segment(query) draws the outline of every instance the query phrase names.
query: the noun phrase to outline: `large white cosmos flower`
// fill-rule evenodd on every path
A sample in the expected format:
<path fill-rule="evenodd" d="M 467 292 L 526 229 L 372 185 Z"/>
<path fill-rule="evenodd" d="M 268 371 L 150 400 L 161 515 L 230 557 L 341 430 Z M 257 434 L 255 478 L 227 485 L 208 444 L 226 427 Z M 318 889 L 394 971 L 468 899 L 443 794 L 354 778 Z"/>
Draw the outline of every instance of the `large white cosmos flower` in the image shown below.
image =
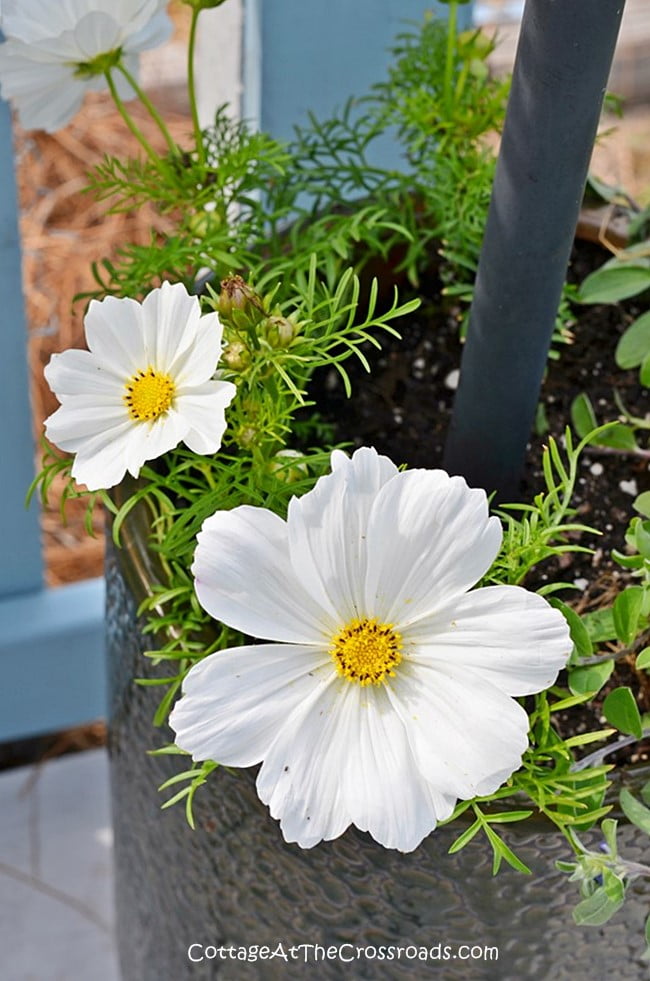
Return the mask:
<path fill-rule="evenodd" d="M 45 423 L 47 437 L 62 449 L 76 454 L 71 476 L 91 490 L 111 488 L 121 480 L 127 471 L 137 478 L 142 465 L 176 447 L 181 441 L 199 455 L 217 452 L 226 426 L 225 411 L 236 391 L 234 384 L 214 379 L 221 350 L 222 328 L 216 313 L 202 316 L 198 297 L 189 295 L 183 285 L 164 283 L 139 302 L 132 299 L 110 297 L 90 303 L 84 324 L 89 351 L 70 350 L 54 355 L 45 370 L 46 379 L 62 405 Z"/>
<path fill-rule="evenodd" d="M 212 616 L 241 631 L 275 643 L 234 648 L 208 656 L 191 668 L 170 719 L 178 745 L 198 760 L 212 759 L 227 765 L 246 767 L 263 761 L 257 780 L 258 795 L 281 825 L 285 839 L 305 847 L 339 836 L 352 823 L 385 846 L 409 852 L 452 811 L 457 800 L 494 792 L 519 765 L 527 743 L 528 717 L 514 697 L 548 688 L 567 659 L 571 646 L 566 620 L 540 596 L 515 586 L 492 586 L 467 592 L 489 568 L 500 546 L 501 530 L 497 517 L 489 517 L 485 493 L 440 470 L 398 472 L 392 461 L 365 447 L 348 459 L 340 450 L 332 454 L 332 473 L 318 480 L 312 491 L 290 502 L 287 521 L 262 508 L 244 506 L 214 514 L 202 526 L 193 568 L 199 601 Z"/>
<path fill-rule="evenodd" d="M 166 0 L 3 0 L 0 26 L 7 40 L 0 47 L 0 91 L 3 97 L 13 102 L 23 126 L 54 132 L 69 122 L 78 110 L 87 91 L 106 88 L 103 70 L 121 60 L 131 74 L 136 74 L 138 54 L 165 41 L 170 34 L 172 25 L 165 12 Z M 116 71 L 114 80 L 119 96 L 125 100 L 134 96 L 125 78 Z"/>

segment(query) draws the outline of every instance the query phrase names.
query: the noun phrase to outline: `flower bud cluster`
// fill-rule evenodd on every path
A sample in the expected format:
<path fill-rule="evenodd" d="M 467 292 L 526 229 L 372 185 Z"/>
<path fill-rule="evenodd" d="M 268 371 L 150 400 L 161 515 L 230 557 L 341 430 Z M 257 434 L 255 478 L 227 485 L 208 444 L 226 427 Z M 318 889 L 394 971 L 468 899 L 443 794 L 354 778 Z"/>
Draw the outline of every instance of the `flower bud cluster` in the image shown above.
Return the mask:
<path fill-rule="evenodd" d="M 244 371 L 251 363 L 253 350 L 264 348 L 276 350 L 288 348 L 300 332 L 302 325 L 293 315 L 285 317 L 278 306 L 270 310 L 271 298 L 261 296 L 238 275 L 232 275 L 221 281 L 221 290 L 217 302 L 217 308 L 220 318 L 225 324 L 234 328 L 236 336 L 229 341 L 222 354 L 223 363 L 233 371 Z"/>

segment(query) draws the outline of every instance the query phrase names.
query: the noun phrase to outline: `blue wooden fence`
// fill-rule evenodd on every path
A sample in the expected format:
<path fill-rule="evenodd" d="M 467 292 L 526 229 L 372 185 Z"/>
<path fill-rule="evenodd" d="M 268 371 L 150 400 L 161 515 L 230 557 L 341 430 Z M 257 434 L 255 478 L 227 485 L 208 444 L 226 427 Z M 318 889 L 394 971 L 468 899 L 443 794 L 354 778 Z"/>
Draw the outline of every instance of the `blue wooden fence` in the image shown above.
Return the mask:
<path fill-rule="evenodd" d="M 245 0 L 243 118 L 258 122 L 261 128 L 280 138 L 291 137 L 294 124 L 306 123 L 308 110 L 325 119 L 351 96 L 365 94 L 372 84 L 382 80 L 390 60 L 390 47 L 397 34 L 407 26 L 420 24 L 426 12 L 432 10 L 444 17 L 448 8 L 434 0 L 278 0 Z M 472 3 L 459 7 L 458 23 L 460 30 L 471 25 Z"/>
<path fill-rule="evenodd" d="M 44 585 L 37 506 L 24 509 L 25 491 L 33 477 L 34 453 L 29 405 L 25 330 L 10 116 L 6 106 L 0 102 L 0 295 L 3 301 L 0 334 L 0 676 L 0 742 L 74 726 L 104 716 L 106 696 L 103 635 L 103 581 L 93 580 L 49 590 Z M 384 75 L 389 45 L 406 20 L 419 21 L 432 3 L 425 0 L 326 0 L 245 0 L 243 115 L 279 137 L 290 135 L 292 124 L 305 121 L 308 108 L 323 117 L 342 104 L 351 93 L 363 93 Z M 465 25 L 469 22 L 470 5 L 462 8 Z"/>
<path fill-rule="evenodd" d="M 25 331 L 10 116 L 6 105 L 0 103 L 0 295 L 2 299 L 2 325 L 0 339 L 0 627 L 0 742 L 69 726 L 105 715 L 105 689 L 103 655 L 103 584 L 101 579 L 50 590 L 44 587 L 37 505 L 25 509 L 25 493 L 34 475 L 34 452 L 29 405 Z"/>

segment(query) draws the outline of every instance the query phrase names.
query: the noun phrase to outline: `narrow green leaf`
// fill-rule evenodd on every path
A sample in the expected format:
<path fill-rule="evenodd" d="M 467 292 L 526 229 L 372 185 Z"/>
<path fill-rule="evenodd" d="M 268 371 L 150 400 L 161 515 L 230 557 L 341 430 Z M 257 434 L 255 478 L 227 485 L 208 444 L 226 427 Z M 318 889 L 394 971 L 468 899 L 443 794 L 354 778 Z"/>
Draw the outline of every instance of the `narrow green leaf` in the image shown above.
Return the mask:
<path fill-rule="evenodd" d="M 482 826 L 482 820 L 478 819 L 460 835 L 456 838 L 448 850 L 448 854 L 453 854 L 461 850 L 480 830 Z"/>
<path fill-rule="evenodd" d="M 202 769 L 193 769 L 176 774 L 165 781 L 157 788 L 159 792 L 164 790 L 171 786 L 186 780 L 192 780 L 196 777 L 202 775 Z"/>
<path fill-rule="evenodd" d="M 594 825 L 599 820 L 609 814 L 612 809 L 611 805 L 607 805 L 587 812 L 573 815 L 566 814 L 562 814 L 563 822 L 568 825 L 574 826 L 580 830 L 584 830 Z"/>
<path fill-rule="evenodd" d="M 604 740 L 613 734 L 616 731 L 612 729 L 603 729 L 595 731 L 582 733 L 569 738 L 564 741 L 564 747 L 571 748 L 591 744 L 591 743 Z"/>
<path fill-rule="evenodd" d="M 166 809 L 172 806 L 177 803 L 188 795 L 191 791 L 191 787 L 185 787 L 177 793 L 172 797 L 161 804 L 161 809 Z"/>
<path fill-rule="evenodd" d="M 586 699 L 584 694 L 579 695 L 575 694 L 567 697 L 555 703 L 550 707 L 550 711 L 553 712 L 563 711 L 576 705 L 584 703 Z"/>
<path fill-rule="evenodd" d="M 634 797 L 627 788 L 622 788 L 620 795 L 620 801 L 623 812 L 630 821 L 647 834 L 650 835 L 650 809 Z"/>
<path fill-rule="evenodd" d="M 613 548 L 611 554 L 612 558 L 620 565 L 624 568 L 632 569 L 637 568 L 642 568 L 643 564 L 643 557 L 639 555 L 626 555 Z M 616 636 L 615 631 L 612 636 L 612 640 Z"/>
<path fill-rule="evenodd" d="M 639 710 L 633 694 L 629 687 L 619 687 L 608 694 L 603 703 L 602 710 L 607 721 L 621 732 L 632 735 L 639 739 L 642 738 L 643 732 Z"/>
<path fill-rule="evenodd" d="M 170 744 L 155 750 L 148 750 L 146 754 L 152 756 L 167 755 L 189 755 L 186 751 L 181 749 L 174 744 Z"/>
<path fill-rule="evenodd" d="M 499 823 L 511 823 L 527 819 L 533 814 L 533 810 L 523 810 L 519 811 L 515 811 L 503 812 L 495 814 L 490 814 L 488 817 L 490 824 Z"/>
<path fill-rule="evenodd" d="M 589 633 L 587 628 L 578 614 L 570 607 L 557 598 L 553 597 L 549 601 L 551 605 L 560 610 L 567 621 L 569 627 L 570 633 L 575 649 L 575 653 L 580 657 L 589 657 L 593 652 L 593 647 Z"/>
<path fill-rule="evenodd" d="M 494 848 L 493 875 L 497 873 L 503 858 L 514 869 L 526 874 L 531 874 L 531 870 L 515 855 L 502 838 L 486 823 L 484 826 L 485 832 Z"/>

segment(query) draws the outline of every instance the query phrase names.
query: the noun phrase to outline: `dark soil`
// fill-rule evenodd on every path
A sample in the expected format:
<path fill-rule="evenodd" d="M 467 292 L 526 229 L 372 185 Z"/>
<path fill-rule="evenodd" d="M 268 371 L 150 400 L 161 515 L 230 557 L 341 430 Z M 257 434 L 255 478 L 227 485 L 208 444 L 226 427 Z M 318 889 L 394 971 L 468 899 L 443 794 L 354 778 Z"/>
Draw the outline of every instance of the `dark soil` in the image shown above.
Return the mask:
<path fill-rule="evenodd" d="M 370 346 L 364 351 L 371 365 L 370 375 L 354 357 L 345 364 L 352 383 L 352 397 L 347 399 L 339 374 L 331 368 L 315 377 L 311 392 L 322 418 L 334 426 L 335 440 L 372 446 L 396 462 L 415 467 L 440 468 L 454 395 L 454 374 L 460 365 L 459 310 L 423 304 L 415 314 L 396 323 L 402 340 L 384 336 L 380 352 Z M 613 396 L 616 389 L 631 415 L 643 417 L 650 411 L 647 389 L 640 386 L 637 370 L 621 371 L 614 361 L 615 346 L 624 329 L 643 310 L 637 298 L 618 305 L 576 306 L 573 343 L 555 345 L 560 359 L 550 360 L 540 397 L 546 420 L 544 431 L 531 436 L 522 483 L 524 499 L 531 499 L 544 485 L 541 463 L 542 449 L 550 434 L 560 440 L 570 419 L 570 405 L 580 392 L 589 394 L 600 424 L 621 418 Z M 578 588 L 562 596 L 580 611 L 609 606 L 628 576 L 610 557 L 611 549 L 625 550 L 624 532 L 634 513 L 632 504 L 636 495 L 650 488 L 650 455 L 614 452 L 592 447 L 583 454 L 573 504 L 577 511 L 575 520 L 598 529 L 602 535 L 581 535 L 577 541 L 593 550 L 592 554 L 568 553 L 541 566 L 526 584 L 532 589 L 547 581 L 573 582 Z M 602 692 L 597 706 L 610 688 L 623 683 L 634 689 L 641 712 L 650 712 L 650 685 L 647 673 L 634 671 L 634 657 L 619 660 L 610 686 Z M 579 242 L 573 250 L 570 279 L 577 283 L 609 257 L 600 246 Z M 597 707 L 568 722 L 572 732 L 599 727 Z M 619 753 L 616 762 L 648 758 L 650 740 Z M 440 283 L 427 283 L 427 296 L 439 295 Z"/>

